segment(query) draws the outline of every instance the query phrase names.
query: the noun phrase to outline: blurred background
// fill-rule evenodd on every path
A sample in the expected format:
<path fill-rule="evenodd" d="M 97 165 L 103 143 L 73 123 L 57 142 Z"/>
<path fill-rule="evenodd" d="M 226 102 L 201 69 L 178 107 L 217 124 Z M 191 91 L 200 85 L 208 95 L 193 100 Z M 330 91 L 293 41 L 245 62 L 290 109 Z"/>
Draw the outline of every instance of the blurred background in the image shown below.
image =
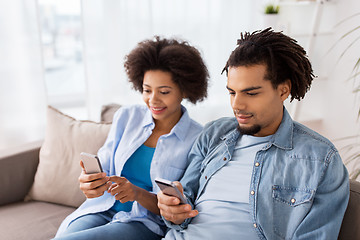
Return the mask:
<path fill-rule="evenodd" d="M 311 89 L 302 102 L 285 103 L 294 119 L 312 128 L 331 140 L 340 149 L 352 142 L 356 142 L 359 131 L 358 115 L 359 111 L 359 103 L 356 92 L 357 83 L 352 76 L 354 66 L 360 56 L 360 31 L 348 32 L 360 25 L 360 0 L 317 0 L 311 1 L 287 0 L 271 1 L 249 0 L 50 0 L 0 0 L 0 151 L 43 138 L 46 121 L 45 112 L 47 105 L 52 105 L 65 113 L 78 119 L 99 120 L 101 106 L 110 103 L 117 103 L 122 105 L 142 103 L 141 94 L 132 90 L 123 69 L 124 58 L 139 41 L 158 35 L 165 37 L 178 37 L 186 40 L 199 49 L 209 69 L 211 78 L 209 96 L 205 101 L 194 106 L 190 103 L 184 102 L 193 118 L 203 124 L 223 116 L 232 116 L 226 85 L 226 76 L 220 74 L 241 32 L 258 30 L 270 26 L 296 39 L 307 51 L 317 77 L 314 81 Z M 274 14 L 265 14 L 268 3 L 280 7 Z"/>

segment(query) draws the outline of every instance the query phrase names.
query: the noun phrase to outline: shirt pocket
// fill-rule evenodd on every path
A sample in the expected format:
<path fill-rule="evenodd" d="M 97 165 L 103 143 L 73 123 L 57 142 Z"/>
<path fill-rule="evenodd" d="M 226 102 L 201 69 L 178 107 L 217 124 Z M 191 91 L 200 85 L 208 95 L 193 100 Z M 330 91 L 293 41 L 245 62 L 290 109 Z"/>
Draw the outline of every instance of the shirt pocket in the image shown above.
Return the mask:
<path fill-rule="evenodd" d="M 274 185 L 272 189 L 272 195 L 274 200 L 277 201 L 287 204 L 294 207 L 298 206 L 305 203 L 310 202 L 312 201 L 315 194 L 315 190 L 301 188 L 291 187 L 283 187 L 276 185 Z"/>
<path fill-rule="evenodd" d="M 315 195 L 315 190 L 308 188 L 291 187 L 275 185 L 272 187 L 273 211 L 274 234 L 283 239 L 289 239 L 293 234 L 297 226 L 303 221 L 305 217 L 308 213 L 312 205 L 313 200 Z"/>

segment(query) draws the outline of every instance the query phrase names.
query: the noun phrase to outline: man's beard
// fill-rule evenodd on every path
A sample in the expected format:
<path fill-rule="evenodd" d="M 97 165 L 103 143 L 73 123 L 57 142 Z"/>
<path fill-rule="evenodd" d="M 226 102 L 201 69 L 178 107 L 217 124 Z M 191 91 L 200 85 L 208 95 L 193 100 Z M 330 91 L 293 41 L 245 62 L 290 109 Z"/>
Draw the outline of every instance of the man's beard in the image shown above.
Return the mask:
<path fill-rule="evenodd" d="M 261 126 L 257 124 L 254 125 L 250 127 L 240 127 L 240 125 L 237 125 L 237 129 L 241 134 L 246 135 L 254 135 L 260 131 L 261 130 Z"/>

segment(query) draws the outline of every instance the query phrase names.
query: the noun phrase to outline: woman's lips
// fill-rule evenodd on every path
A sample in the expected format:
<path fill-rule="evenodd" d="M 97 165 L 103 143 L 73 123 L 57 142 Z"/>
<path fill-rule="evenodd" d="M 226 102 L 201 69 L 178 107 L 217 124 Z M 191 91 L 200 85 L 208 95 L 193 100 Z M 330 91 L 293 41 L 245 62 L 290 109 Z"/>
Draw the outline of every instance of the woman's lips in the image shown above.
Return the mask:
<path fill-rule="evenodd" d="M 165 107 L 150 107 L 151 112 L 155 114 L 160 114 L 167 108 Z"/>

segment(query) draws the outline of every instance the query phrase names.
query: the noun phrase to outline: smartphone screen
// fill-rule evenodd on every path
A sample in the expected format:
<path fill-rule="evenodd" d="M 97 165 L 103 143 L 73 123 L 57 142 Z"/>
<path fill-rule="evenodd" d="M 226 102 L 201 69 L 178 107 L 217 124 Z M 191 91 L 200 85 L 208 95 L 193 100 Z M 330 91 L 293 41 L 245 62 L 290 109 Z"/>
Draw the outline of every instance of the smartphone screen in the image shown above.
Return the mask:
<path fill-rule="evenodd" d="M 185 197 L 179 190 L 171 181 L 159 178 L 156 178 L 155 181 L 156 183 L 164 194 L 172 196 L 174 196 L 180 199 L 180 203 L 183 204 L 187 203 Z"/>
<path fill-rule="evenodd" d="M 91 154 L 82 152 L 80 155 L 80 158 L 83 163 L 85 170 L 86 173 L 89 174 L 98 173 L 103 172 L 99 159 L 96 155 Z"/>

